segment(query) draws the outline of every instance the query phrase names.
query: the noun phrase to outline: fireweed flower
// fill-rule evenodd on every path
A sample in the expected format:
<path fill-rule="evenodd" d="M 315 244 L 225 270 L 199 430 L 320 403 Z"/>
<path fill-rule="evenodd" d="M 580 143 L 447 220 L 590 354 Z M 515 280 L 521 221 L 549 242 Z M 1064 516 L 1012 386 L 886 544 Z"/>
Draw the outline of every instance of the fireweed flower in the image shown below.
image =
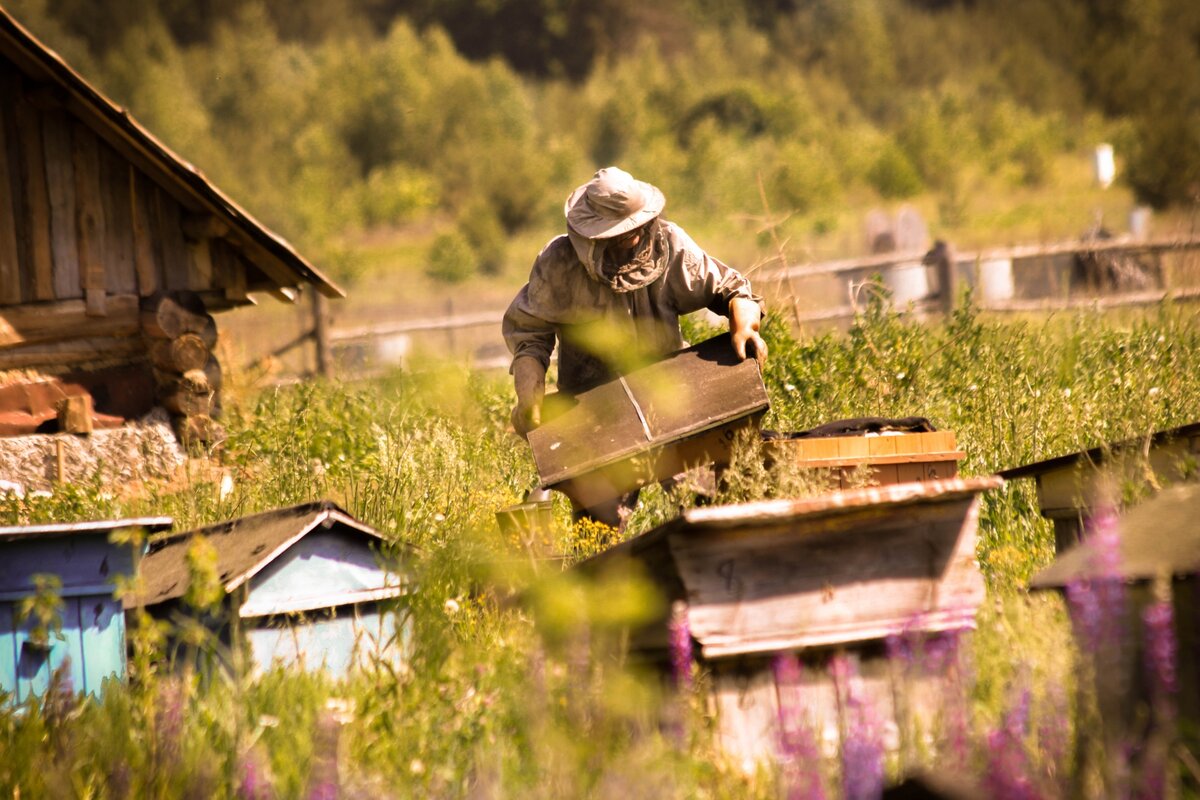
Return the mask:
<path fill-rule="evenodd" d="M 838 655 L 830 660 L 829 669 L 839 696 L 844 696 L 845 733 L 842 744 L 841 759 L 843 796 L 846 800 L 877 800 L 883 793 L 883 727 L 871 705 L 862 698 L 854 684 L 856 678 L 852 664 L 844 656 Z"/>
<path fill-rule="evenodd" d="M 1121 646 L 1121 626 L 1113 623 L 1121 619 L 1124 608 L 1124 588 L 1120 572 L 1120 536 L 1115 509 L 1105 505 L 1088 523 L 1088 540 L 1093 550 L 1089 573 L 1094 577 L 1077 579 L 1066 586 L 1066 593 L 1071 616 L 1078 632 L 1081 648 L 1094 655 L 1103 652 L 1116 652 Z"/>
<path fill-rule="evenodd" d="M 1173 610 L 1170 600 L 1154 602 L 1143 611 L 1143 620 L 1145 640 L 1145 658 L 1147 672 L 1150 677 L 1152 690 L 1157 697 L 1164 697 L 1174 694 L 1177 689 L 1176 670 L 1176 642 L 1173 627 Z"/>
<path fill-rule="evenodd" d="M 240 761 L 238 769 L 239 781 L 237 796 L 239 800 L 273 800 L 274 794 L 264 769 L 254 753 L 250 752 L 244 755 Z"/>
<path fill-rule="evenodd" d="M 847 703 L 847 733 L 842 749 L 842 773 L 843 793 L 846 800 L 877 800 L 883 793 L 883 754 L 882 727 L 872 707 L 861 698 L 851 694 Z"/>
<path fill-rule="evenodd" d="M 795 655 L 788 653 L 777 656 L 772 663 L 779 700 L 778 743 L 787 800 L 825 800 L 820 768 L 821 758 L 818 744 L 812 730 L 802 712 L 801 689 L 801 667 Z"/>
<path fill-rule="evenodd" d="M 676 687 L 682 691 L 691 689 L 693 653 L 691 636 L 687 615 L 687 607 L 685 603 L 678 601 L 673 604 L 669 627 L 672 668 Z"/>
<path fill-rule="evenodd" d="M 1030 760 L 1024 741 L 1029 722 L 1030 692 L 1025 688 L 1019 693 L 1016 701 L 1006 714 L 997 728 L 988 733 L 986 741 L 988 760 L 983 784 L 986 795 L 994 800 L 1036 800 L 1039 796 L 1031 776 Z"/>

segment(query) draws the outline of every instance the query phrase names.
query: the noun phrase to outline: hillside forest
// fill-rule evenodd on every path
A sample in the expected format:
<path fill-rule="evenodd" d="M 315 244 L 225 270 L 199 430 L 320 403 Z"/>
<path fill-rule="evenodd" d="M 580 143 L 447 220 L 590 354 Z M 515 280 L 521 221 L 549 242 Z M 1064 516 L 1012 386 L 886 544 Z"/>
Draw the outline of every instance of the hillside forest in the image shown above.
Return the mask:
<path fill-rule="evenodd" d="M 7 0 L 9 11 L 168 144 L 337 279 L 350 285 L 367 274 L 413 272 L 434 286 L 476 279 L 518 285 L 539 245 L 561 228 L 561 200 L 599 166 L 616 163 L 665 189 L 671 215 L 736 264 L 752 262 L 770 249 L 767 227 L 790 243 L 792 261 L 861 253 L 861 219 L 866 210 L 908 202 L 921 209 L 934 235 L 977 246 L 1078 235 L 1106 211 L 1113 222 L 1136 203 L 1187 217 L 1200 194 L 1200 6 L 1188 0 L 668 0 L 662 2 L 537 0 L 83 0 Z M 1090 152 L 1101 140 L 1115 144 L 1119 183 L 1106 193 L 1090 182 Z"/>

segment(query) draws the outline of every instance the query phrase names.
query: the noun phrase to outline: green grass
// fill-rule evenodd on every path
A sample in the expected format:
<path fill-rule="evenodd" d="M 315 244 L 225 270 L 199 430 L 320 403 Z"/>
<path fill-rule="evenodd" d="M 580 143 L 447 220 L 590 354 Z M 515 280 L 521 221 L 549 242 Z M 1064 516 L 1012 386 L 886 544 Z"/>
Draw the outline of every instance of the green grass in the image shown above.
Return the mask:
<path fill-rule="evenodd" d="M 180 528 L 328 496 L 393 540 L 416 545 L 415 650 L 408 670 L 372 670 L 344 682 L 287 672 L 173 676 L 148 637 L 136 637 L 130 685 L 110 685 L 102 702 L 57 697 L 0 715 L 0 793 L 23 797 L 237 797 L 246 769 L 258 769 L 278 797 L 304 797 L 315 777 L 337 764 L 346 796 L 411 797 L 775 797 L 780 790 L 772 773 L 748 779 L 719 756 L 702 693 L 680 699 L 629 666 L 621 628 L 653 610 L 656 600 L 645 584 L 633 581 L 598 588 L 580 583 L 553 561 L 532 566 L 518 543 L 503 540 L 492 516 L 537 481 L 526 446 L 506 429 L 512 393 L 506 377 L 430 365 L 370 381 L 249 391 L 229 399 L 227 465 L 233 470 L 235 491 L 223 499 L 215 482 L 201 477 L 133 499 L 109 496 L 98 485 L 60 488 L 53 495 L 0 500 L 5 524 L 154 512 L 172 514 Z M 916 325 L 873 305 L 846 336 L 792 337 L 778 318 L 764 326 L 772 350 L 766 377 L 773 404 L 766 426 L 791 431 L 845 416 L 922 414 L 957 434 L 969 476 L 1195 420 L 1200 416 L 1200 334 L 1193 309 L 1169 306 L 1119 318 L 1084 313 L 1016 323 L 981 319 L 964 307 L 949 324 Z M 971 649 L 972 761 L 982 773 L 987 757 L 985 734 L 1002 720 L 1023 687 L 1035 698 L 1031 727 L 1053 722 L 1070 737 L 1077 712 L 1065 701 L 1078 665 L 1059 601 L 1022 593 L 1027 578 L 1052 557 L 1052 531 L 1037 515 L 1032 487 L 1019 481 L 989 495 L 983 506 L 979 558 L 990 588 Z M 557 500 L 558 549 L 575 560 L 612 543 L 612 531 L 569 527 L 566 503 Z M 628 533 L 632 536 L 670 517 L 687 496 L 671 496 L 649 489 Z M 811 489 L 745 468 L 739 498 Z M 1031 733 L 1027 748 L 1039 775 L 1063 769 Z M 925 746 L 920 763 L 935 766 L 945 754 Z"/>

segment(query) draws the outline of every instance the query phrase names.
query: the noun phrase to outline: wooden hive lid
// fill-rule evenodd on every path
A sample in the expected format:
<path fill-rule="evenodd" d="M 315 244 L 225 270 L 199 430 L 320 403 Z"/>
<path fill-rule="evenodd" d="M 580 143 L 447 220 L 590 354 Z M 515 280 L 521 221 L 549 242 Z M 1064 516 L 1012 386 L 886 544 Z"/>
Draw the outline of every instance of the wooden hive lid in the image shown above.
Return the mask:
<path fill-rule="evenodd" d="M 738 359 L 727 335 L 721 335 L 684 350 L 579 395 L 575 406 L 530 433 L 528 438 L 543 486 L 551 486 L 658 447 L 664 446 L 767 410 L 770 402 L 756 361 Z"/>

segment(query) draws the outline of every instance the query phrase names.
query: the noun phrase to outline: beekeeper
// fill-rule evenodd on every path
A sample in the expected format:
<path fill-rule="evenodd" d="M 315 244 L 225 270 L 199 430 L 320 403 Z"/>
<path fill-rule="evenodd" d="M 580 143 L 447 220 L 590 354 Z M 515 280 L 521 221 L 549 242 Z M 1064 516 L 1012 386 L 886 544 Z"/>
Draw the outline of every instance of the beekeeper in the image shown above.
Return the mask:
<path fill-rule="evenodd" d="M 513 356 L 511 369 L 518 398 L 510 419 L 521 437 L 540 425 L 547 368 L 556 343 L 558 347 L 558 391 L 570 397 L 617 377 L 623 364 L 660 357 L 684 347 L 678 317 L 705 308 L 729 318 L 733 346 L 740 357 L 765 361 L 768 348 L 760 335 L 761 301 L 743 275 L 702 250 L 681 227 L 660 217 L 666 201 L 661 190 L 616 167 L 606 167 L 570 194 L 565 204 L 567 231 L 548 242 L 535 260 L 528 281 L 509 306 L 503 320 L 503 335 Z"/>

